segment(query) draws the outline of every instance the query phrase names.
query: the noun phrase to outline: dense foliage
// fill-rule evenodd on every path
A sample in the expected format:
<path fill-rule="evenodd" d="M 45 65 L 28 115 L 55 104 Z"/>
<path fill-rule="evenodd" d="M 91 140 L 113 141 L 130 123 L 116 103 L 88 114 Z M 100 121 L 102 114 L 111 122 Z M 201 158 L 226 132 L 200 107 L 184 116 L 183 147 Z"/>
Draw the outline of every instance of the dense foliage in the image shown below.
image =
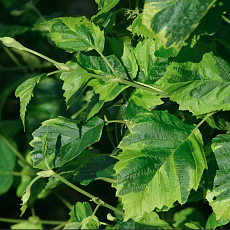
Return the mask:
<path fill-rule="evenodd" d="M 57 9 L 58 1 L 47 16 L 43 11 L 42 1 L 19 2 L 15 0 L 2 0 L 0 4 L 3 13 L 0 17 L 1 62 L 0 123 L 0 200 L 3 204 L 1 222 L 11 222 L 11 229 L 52 227 L 70 229 L 210 229 L 230 227 L 230 185 L 229 181 L 230 165 L 230 22 L 229 16 L 230 8 L 230 0 L 145 0 L 97 0 L 87 3 L 97 7 L 95 14 L 82 16 L 65 14 Z M 3 200 L 15 195 L 21 199 L 21 209 L 16 201 L 10 208 Z M 21 210 L 21 219 L 17 211 L 11 216 L 3 215 L 6 208 Z M 41 215 L 46 209 L 49 213 L 48 217 Z M 57 216 L 51 208 L 52 204 L 54 210 L 60 210 Z"/>

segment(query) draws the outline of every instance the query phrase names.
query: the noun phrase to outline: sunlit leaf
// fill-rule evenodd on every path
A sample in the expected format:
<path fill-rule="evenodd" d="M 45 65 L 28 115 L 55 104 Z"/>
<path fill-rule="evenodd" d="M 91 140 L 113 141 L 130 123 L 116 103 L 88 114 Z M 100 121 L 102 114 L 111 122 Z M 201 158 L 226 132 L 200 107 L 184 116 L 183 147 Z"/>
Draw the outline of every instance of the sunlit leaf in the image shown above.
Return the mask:
<path fill-rule="evenodd" d="M 104 48 L 104 34 L 99 27 L 95 25 L 91 22 L 85 17 L 64 17 L 66 18 L 61 18 L 53 20 L 49 22 L 51 38 L 56 44 L 60 48 L 65 50 L 69 52 L 82 51 L 87 51 L 95 49 L 96 51 L 102 52 Z"/>
<path fill-rule="evenodd" d="M 199 22 L 202 18 L 207 13 L 210 8 L 217 0 L 199 0 L 195 1 L 191 0 L 171 0 L 167 1 L 163 0 L 148 0 L 145 1 L 143 17 L 143 23 L 147 28 L 151 28 L 157 37 L 161 39 L 167 48 L 172 47 L 179 49 L 182 47 L 183 41 L 187 39 L 192 31 L 198 26 Z"/>
<path fill-rule="evenodd" d="M 230 85 L 229 81 L 230 77 L 230 68 L 229 63 L 224 60 L 219 56 L 215 56 L 211 53 L 206 53 L 200 63 L 194 63 L 190 62 L 182 63 L 172 63 L 167 69 L 167 71 L 164 76 L 157 84 L 164 90 L 169 94 L 171 100 L 176 102 L 180 105 L 179 110 L 188 110 L 195 115 L 199 115 L 209 113 L 214 111 L 223 110 L 230 110 Z"/>
<path fill-rule="evenodd" d="M 217 137 L 213 139 L 212 144 L 212 149 L 214 152 L 219 170 L 217 170 L 214 180 L 213 189 L 212 191 L 208 191 L 206 198 L 209 202 L 209 204 L 212 208 L 216 216 L 216 220 L 219 221 L 230 219 L 230 207 L 229 203 L 230 199 L 229 193 L 230 189 L 229 181 L 230 169 L 229 165 L 230 157 L 230 144 L 229 140 L 230 136 L 230 132 L 226 134 L 217 136 Z"/>
<path fill-rule="evenodd" d="M 27 108 L 27 106 L 33 95 L 33 91 L 36 85 L 38 84 L 42 77 L 46 76 L 46 74 L 42 74 L 35 77 L 29 79 L 25 81 L 20 85 L 18 87 L 15 92 L 15 96 L 20 98 L 20 115 L 25 131 L 25 115 Z"/>
<path fill-rule="evenodd" d="M 171 208 L 174 202 L 177 201 L 182 205 L 186 202 L 191 189 L 197 190 L 203 172 L 207 165 L 203 148 L 202 137 L 199 131 L 195 126 L 186 124 L 177 118 L 166 112 L 157 111 L 148 112 L 138 115 L 132 119 L 129 125 L 130 133 L 122 141 L 119 146 L 123 152 L 118 156 L 119 161 L 115 166 L 118 182 L 115 186 L 117 190 L 117 196 L 121 197 L 125 212 L 125 220 L 143 215 L 145 212 L 149 213 L 156 208 L 160 209 L 164 207 Z"/>

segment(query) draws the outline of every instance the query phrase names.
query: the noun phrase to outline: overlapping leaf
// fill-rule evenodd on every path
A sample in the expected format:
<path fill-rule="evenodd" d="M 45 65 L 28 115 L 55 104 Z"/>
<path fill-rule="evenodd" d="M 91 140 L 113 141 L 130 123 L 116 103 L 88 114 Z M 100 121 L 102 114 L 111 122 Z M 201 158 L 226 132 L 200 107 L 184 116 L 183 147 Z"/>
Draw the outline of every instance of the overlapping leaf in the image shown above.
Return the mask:
<path fill-rule="evenodd" d="M 56 44 L 60 48 L 65 50 L 69 52 L 82 51 L 87 51 L 95 49 L 99 52 L 102 52 L 104 48 L 104 34 L 99 27 L 95 25 L 86 18 L 84 17 L 77 18 L 71 17 L 66 17 L 64 18 L 56 19 L 49 22 L 51 38 Z"/>
<path fill-rule="evenodd" d="M 136 55 L 137 62 L 139 66 L 138 81 L 140 81 L 146 84 L 153 84 L 163 76 L 169 63 L 168 59 L 162 58 L 157 58 L 154 54 L 157 49 L 157 44 L 151 39 L 146 39 L 142 42 L 139 42 L 137 46 L 134 51 L 135 57 Z"/>
<path fill-rule="evenodd" d="M 95 154 L 95 156 L 93 157 L 75 173 L 76 175 L 74 178 L 75 181 L 79 181 L 82 185 L 87 185 L 91 182 L 97 179 L 105 179 L 109 181 L 110 177 L 112 179 L 114 179 L 114 173 L 115 175 L 114 166 L 116 160 L 108 156 L 106 156 L 103 154 Z"/>
<path fill-rule="evenodd" d="M 144 111 L 149 111 L 155 106 L 163 104 L 163 102 L 160 98 L 162 97 L 153 93 L 140 89 L 138 89 L 134 91 L 128 100 L 128 103 L 122 107 L 122 115 L 124 119 L 131 119 L 139 113 L 143 112 Z"/>
<path fill-rule="evenodd" d="M 229 182 L 230 170 L 229 161 L 230 163 L 230 133 L 218 136 L 212 140 L 212 149 L 214 152 L 217 163 L 219 170 L 217 170 L 214 180 L 213 190 L 208 192 L 206 198 L 211 206 L 216 216 L 216 221 L 230 219 L 230 204 L 229 206 L 230 198 L 230 186 Z"/>
<path fill-rule="evenodd" d="M 96 117 L 93 118 L 85 124 L 77 123 L 73 122 L 66 118 L 62 117 L 57 118 L 48 120 L 42 123 L 42 126 L 33 133 L 34 138 L 30 144 L 34 149 L 31 153 L 35 168 L 46 169 L 44 161 L 42 152 L 42 148 L 44 136 L 47 132 L 47 149 L 46 154 L 49 164 L 51 168 L 59 167 L 76 157 L 87 147 L 96 142 L 100 140 L 102 130 L 104 122 L 100 118 Z"/>
<path fill-rule="evenodd" d="M 184 40 L 186 40 L 190 34 L 199 24 L 199 22 L 202 18 L 208 11 L 210 7 L 214 4 L 216 0 L 196 0 L 198 1 L 190 0 L 171 0 L 167 1 L 163 0 L 146 0 L 144 7 L 143 20 L 143 24 L 152 29 L 157 37 L 164 42 L 166 48 L 173 47 L 180 49 L 182 45 Z"/>
<path fill-rule="evenodd" d="M 121 197 L 125 212 L 125 220 L 143 215 L 145 212 L 149 213 L 156 208 L 160 209 L 163 207 L 171 208 L 174 202 L 177 201 L 181 204 L 186 202 L 191 189 L 197 190 L 204 169 L 208 167 L 207 166 L 203 148 L 202 138 L 198 129 L 194 126 L 188 125 L 166 112 L 160 111 L 154 111 L 141 114 L 132 119 L 129 127 L 131 133 L 124 138 L 119 146 L 123 151 L 119 156 L 119 161 L 115 166 L 118 182 L 115 186 L 117 190 L 117 196 Z"/>
<path fill-rule="evenodd" d="M 35 87 L 40 81 L 42 77 L 46 76 L 46 74 L 42 74 L 35 77 L 29 79 L 25 81 L 20 85 L 18 87 L 15 92 L 15 96 L 20 98 L 20 115 L 23 125 L 25 131 L 25 115 L 27 106 L 33 95 L 33 91 Z"/>
<path fill-rule="evenodd" d="M 82 202 L 77 202 L 74 206 L 72 211 L 69 213 L 70 217 L 69 223 L 65 225 L 64 229 L 81 229 L 82 225 L 82 223 L 83 219 L 88 217 L 92 215 L 93 213 L 90 204 L 87 202 L 80 203 Z"/>
<path fill-rule="evenodd" d="M 90 110 L 87 114 L 85 119 L 87 120 L 94 115 L 101 109 L 105 102 L 111 101 L 115 99 L 124 89 L 128 88 L 128 86 L 123 84 L 111 82 L 106 82 L 102 80 L 98 79 L 92 79 L 88 84 L 88 85 L 93 87 L 95 94 L 99 94 L 99 97 L 94 97 L 92 102 L 90 105 Z M 113 75 L 115 77 L 113 72 L 103 58 L 99 56 L 95 56 L 87 55 L 83 53 L 81 53 L 79 57 L 80 63 L 81 61 L 82 66 L 99 74 L 108 77 L 108 81 Z M 115 55 L 109 55 L 111 56 L 106 56 L 107 59 L 110 64 L 115 71 L 120 77 L 129 79 L 125 69 L 119 60 Z"/>
<path fill-rule="evenodd" d="M 221 57 L 215 56 L 211 53 L 206 53 L 200 63 L 185 62 L 187 63 L 172 63 L 167 69 L 167 71 L 164 76 L 157 84 L 164 90 L 169 94 L 171 100 L 176 101 L 180 106 L 179 110 L 188 110 L 195 115 L 199 115 L 209 113 L 214 111 L 223 110 L 230 110 L 230 68 L 229 63 L 222 59 Z"/>

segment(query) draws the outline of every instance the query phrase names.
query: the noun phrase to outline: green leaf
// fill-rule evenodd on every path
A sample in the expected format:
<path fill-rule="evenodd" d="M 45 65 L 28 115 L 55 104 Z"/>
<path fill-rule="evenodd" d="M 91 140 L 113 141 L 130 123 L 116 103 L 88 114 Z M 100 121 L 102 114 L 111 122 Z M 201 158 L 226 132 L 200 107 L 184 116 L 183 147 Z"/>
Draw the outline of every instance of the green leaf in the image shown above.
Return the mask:
<path fill-rule="evenodd" d="M 94 215 L 92 215 L 83 219 L 81 224 L 82 224 L 81 230 L 82 229 L 99 229 L 100 223 L 100 222 L 96 216 Z"/>
<path fill-rule="evenodd" d="M 176 102 L 180 105 L 179 110 L 188 110 L 194 114 L 192 115 L 199 115 L 221 110 L 230 110 L 230 85 L 229 81 L 230 77 L 230 68 L 229 63 L 224 60 L 219 56 L 215 56 L 211 53 L 206 53 L 200 63 L 194 63 L 190 62 L 182 63 L 173 63 L 168 67 L 167 71 L 162 79 L 157 82 L 158 85 L 169 94 L 171 100 Z"/>
<path fill-rule="evenodd" d="M 19 223 L 12 225 L 11 224 L 11 229 L 43 229 L 42 224 L 38 221 L 40 221 L 39 217 L 35 216 L 31 216 L 33 217 L 29 217 L 28 220 L 29 221 L 25 221 L 23 220 Z"/>
<path fill-rule="evenodd" d="M 115 186 L 117 190 L 117 196 L 121 197 L 125 212 L 125 220 L 142 215 L 146 212 L 149 213 L 156 208 L 161 209 L 165 207 L 168 209 L 172 207 L 174 202 L 177 201 L 182 205 L 186 202 L 191 189 L 197 190 L 203 172 L 207 167 L 203 146 L 202 136 L 199 131 L 195 126 L 186 124 L 177 118 L 166 112 L 157 111 L 148 112 L 138 115 L 131 120 L 129 125 L 130 133 L 122 141 L 119 146 L 123 151 L 118 157 L 120 161 L 115 166 L 118 182 Z"/>
<path fill-rule="evenodd" d="M 104 46 L 104 40 L 105 42 L 104 33 L 100 29 L 100 28 L 93 23 L 89 21 L 86 17 L 66 17 L 64 18 L 56 19 L 49 22 L 51 38 L 56 44 L 60 48 L 65 50 L 68 52 L 83 51 L 87 51 L 95 49 L 99 52 L 103 52 Z"/>
<path fill-rule="evenodd" d="M 0 25 L 0 37 L 15 37 L 13 36 L 23 34 L 29 30 L 29 27 L 22 26 L 16 25 L 7 26 L 5 25 Z"/>
<path fill-rule="evenodd" d="M 133 92 L 128 100 L 128 103 L 122 107 L 122 115 L 124 119 L 131 119 L 137 115 L 138 114 L 144 111 L 149 111 L 155 106 L 163 104 L 163 101 L 159 98 L 162 97 L 155 94 L 145 90 L 139 89 L 138 89 Z"/>
<path fill-rule="evenodd" d="M 83 219 L 92 215 L 93 214 L 90 204 L 87 202 L 82 202 L 84 203 L 78 202 L 74 205 L 74 206 L 73 210 L 69 213 L 70 217 L 69 223 L 70 221 L 70 223 L 75 222 L 82 222 Z"/>
<path fill-rule="evenodd" d="M 103 13 L 105 13 L 109 11 L 115 6 L 118 4 L 119 0 L 96 0 L 94 1 L 98 4 L 98 8 L 101 9 L 96 15 L 97 16 Z"/>
<path fill-rule="evenodd" d="M 46 74 L 42 74 L 35 77 L 29 79 L 25 81 L 17 87 L 16 91 L 15 92 L 15 96 L 20 98 L 20 115 L 23 125 L 25 131 L 25 115 L 27 108 L 27 106 L 33 95 L 33 91 L 36 85 L 38 84 L 42 77 L 46 76 Z"/>
<path fill-rule="evenodd" d="M 79 181 L 82 185 L 87 185 L 91 182 L 95 180 L 100 178 L 103 179 L 110 179 L 108 178 L 114 179 L 114 173 L 115 175 L 114 167 L 114 163 L 117 161 L 113 158 L 102 154 L 98 154 L 93 157 L 82 167 L 76 172 L 76 176 L 74 178 L 75 181 Z"/>
<path fill-rule="evenodd" d="M 0 176 L 0 195 L 1 195 L 8 191 L 11 186 L 13 182 L 13 177 L 12 172 L 15 166 L 15 163 L 16 159 L 15 154 L 11 148 L 9 144 L 9 142 L 5 137 L 0 134 Z"/>
<path fill-rule="evenodd" d="M 96 117 L 93 118 L 85 124 L 77 123 L 73 122 L 66 118 L 62 117 L 57 118 L 48 120 L 42 123 L 42 126 L 33 133 L 34 138 L 30 143 L 34 150 L 30 153 L 34 163 L 34 167 L 46 170 L 46 168 L 42 153 L 42 149 L 43 137 L 46 132 L 47 134 L 47 138 L 48 146 L 46 156 L 48 161 L 51 168 L 59 167 L 78 156 L 85 148 L 96 142 L 100 140 L 101 135 L 104 123 L 100 118 Z"/>
<path fill-rule="evenodd" d="M 129 86 L 118 83 L 105 83 L 104 81 L 96 79 L 94 79 L 90 81 L 88 85 L 93 87 L 95 94 L 97 94 L 99 95 L 99 99 L 98 103 L 94 105 L 90 112 L 87 116 L 87 120 L 94 115 L 101 109 L 105 102 L 111 101 L 115 99 L 123 90 L 129 87 Z"/>
<path fill-rule="evenodd" d="M 104 59 L 100 56 L 96 56 L 95 53 L 91 52 L 86 53 L 82 52 L 81 52 L 79 56 L 79 60 L 81 65 L 85 68 L 103 76 L 113 77 L 117 77 L 116 76 L 111 69 Z M 129 76 L 124 66 L 120 60 L 119 61 L 118 57 L 113 54 L 108 54 L 110 55 L 106 55 L 105 57 L 111 66 L 114 70 L 117 75 L 122 78 L 129 80 Z"/>
<path fill-rule="evenodd" d="M 138 15 L 135 19 L 132 24 L 132 31 L 133 35 L 136 35 L 150 38 L 154 38 L 154 32 L 149 28 L 148 28 L 142 23 L 143 13 L 142 13 Z"/>
<path fill-rule="evenodd" d="M 229 203 L 230 199 L 229 194 L 230 189 L 229 182 L 229 175 L 230 169 L 229 165 L 230 157 L 230 144 L 229 140 L 230 136 L 230 132 L 226 134 L 217 136 L 217 137 L 213 139 L 212 144 L 212 146 L 211 146 L 216 158 L 217 164 L 219 168 L 216 173 L 214 180 L 213 188 L 212 191 L 208 190 L 206 197 L 216 216 L 217 221 L 230 219 L 230 207 Z"/>
<path fill-rule="evenodd" d="M 200 21 L 216 1 L 217 0 L 199 0 L 195 1 L 191 0 L 176 0 L 172 1 L 158 0 L 147 0 L 144 6 L 143 23 L 147 28 L 151 28 L 157 37 L 164 42 L 166 48 L 174 47 L 180 49 L 184 42 L 189 36 L 192 31 L 198 26 Z"/>
<path fill-rule="evenodd" d="M 173 225 L 174 228 L 179 229 L 187 229 L 186 226 L 187 223 L 189 222 L 193 222 L 198 224 L 202 226 L 204 226 L 206 219 L 206 218 L 203 213 L 199 211 L 192 207 L 187 207 L 189 208 L 182 209 L 182 210 L 175 213 L 173 219 L 175 223 Z"/>
<path fill-rule="evenodd" d="M 91 21 L 92 21 L 97 25 L 105 29 L 105 34 L 109 32 L 115 24 L 116 20 L 116 11 L 115 7 L 119 2 L 119 0 L 96 0 L 99 9 L 101 9 L 96 15 L 92 16 Z"/>
<path fill-rule="evenodd" d="M 82 88 L 87 82 L 91 77 L 89 73 L 88 75 L 88 72 L 82 68 L 75 62 L 68 61 L 67 64 L 70 68 L 75 70 L 77 71 L 66 72 L 62 73 L 60 77 L 60 79 L 64 81 L 64 83 L 62 88 L 65 92 L 64 91 L 64 95 L 67 107 L 68 108 L 74 103 L 77 101 L 78 97 L 82 92 Z"/>
<path fill-rule="evenodd" d="M 153 84 L 163 76 L 169 63 L 168 59 L 161 58 L 157 58 L 154 54 L 155 53 L 157 44 L 151 39 L 146 39 L 142 42 L 139 42 L 135 49 L 134 48 L 134 53 L 136 57 L 139 68 L 138 81 L 139 81 L 146 84 Z"/>
<path fill-rule="evenodd" d="M 229 223 L 230 220 L 229 219 L 225 220 L 216 221 L 218 220 L 216 220 L 216 216 L 214 212 L 209 216 L 209 217 L 206 223 L 205 229 L 215 229 L 220 226 L 227 225 L 225 224 Z"/>
<path fill-rule="evenodd" d="M 138 66 L 136 62 L 135 56 L 134 56 L 133 52 L 131 52 L 125 44 L 121 42 L 114 38 L 107 38 L 110 44 L 111 48 L 113 52 L 122 62 L 130 78 L 133 79 L 136 77 L 138 70 Z"/>
<path fill-rule="evenodd" d="M 81 222 L 72 222 L 74 223 L 69 223 L 65 225 L 63 229 L 81 229 Z"/>
<path fill-rule="evenodd" d="M 57 173 L 63 177 L 63 178 L 68 179 L 74 176 L 76 171 L 77 171 L 87 163 L 91 158 L 95 157 L 96 154 L 88 150 L 83 150 L 80 154 L 75 160 L 68 163 L 63 166 L 56 171 L 56 173 Z M 62 183 L 60 180 L 55 177 L 51 177 L 48 182 L 44 190 L 43 189 L 43 193 L 50 189 L 53 189 Z"/>
<path fill-rule="evenodd" d="M 206 120 L 207 122 L 212 128 L 225 131 L 226 132 L 230 130 L 230 119 L 229 121 L 230 116 L 228 115 L 230 115 L 228 111 L 224 112 L 219 112 L 215 114 L 214 114 Z"/>
<path fill-rule="evenodd" d="M 152 212 L 148 214 L 146 213 L 142 216 L 140 216 L 136 219 L 135 220 L 129 219 L 128 221 L 124 222 L 121 221 L 117 223 L 114 229 L 172 229 L 172 228 L 168 223 L 163 220 L 160 219 L 157 213 L 153 212 Z"/>

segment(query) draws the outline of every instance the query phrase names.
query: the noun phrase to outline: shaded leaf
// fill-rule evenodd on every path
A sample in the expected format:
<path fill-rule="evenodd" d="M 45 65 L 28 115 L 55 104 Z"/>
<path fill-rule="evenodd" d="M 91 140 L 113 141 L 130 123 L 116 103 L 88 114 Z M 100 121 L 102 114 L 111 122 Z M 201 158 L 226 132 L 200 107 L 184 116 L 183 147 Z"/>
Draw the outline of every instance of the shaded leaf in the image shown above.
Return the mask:
<path fill-rule="evenodd" d="M 143 24 L 147 26 L 147 28 L 151 28 L 157 37 L 164 42 L 166 48 L 174 47 L 180 49 L 184 42 L 189 36 L 192 31 L 198 26 L 199 22 L 209 10 L 216 0 L 199 0 L 195 1 L 191 0 L 176 0 L 172 1 L 158 0 L 146 0 L 144 7 L 143 20 Z"/>
<path fill-rule="evenodd" d="M 51 38 L 56 44 L 60 48 L 65 50 L 69 52 L 82 51 L 87 51 L 95 49 L 99 52 L 102 52 L 104 48 L 104 33 L 100 29 L 100 28 L 83 16 L 84 17 L 68 17 L 52 20 L 49 22 Z"/>
<path fill-rule="evenodd" d="M 16 35 L 24 34 L 26 32 L 31 28 L 23 26 L 15 25 L 8 26 L 4 25 L 0 25 L 0 37 L 14 37 Z"/>
<path fill-rule="evenodd" d="M 96 179 L 103 178 L 107 179 L 108 178 L 114 179 L 114 176 L 115 172 L 113 168 L 114 168 L 114 164 L 116 161 L 115 159 L 101 154 L 97 154 L 97 155 L 89 160 L 85 165 L 76 172 L 76 176 L 74 178 L 75 181 L 79 181 L 82 185 L 88 185 L 88 184 Z"/>
<path fill-rule="evenodd" d="M 56 171 L 56 172 L 64 178 L 67 179 L 72 178 L 76 171 L 77 171 L 88 162 L 91 158 L 95 157 L 96 154 L 88 150 L 83 150 L 80 154 L 75 160 L 68 163 L 63 166 Z M 48 182 L 44 190 L 43 189 L 43 193 L 50 189 L 53 189 L 62 183 L 60 180 L 55 177 L 51 177 Z"/>
<path fill-rule="evenodd" d="M 186 124 L 177 118 L 166 112 L 157 111 L 148 112 L 138 115 L 132 119 L 129 126 L 130 132 L 122 141 L 119 146 L 123 151 L 118 157 L 120 161 L 115 166 L 118 182 L 115 186 L 117 190 L 117 196 L 121 197 L 125 212 L 125 220 L 142 215 L 146 212 L 149 213 L 156 208 L 160 209 L 164 207 L 171 208 L 174 202 L 177 201 L 182 205 L 186 202 L 191 189 L 197 190 L 203 172 L 207 167 L 203 146 L 202 136 L 199 131 L 195 126 Z"/>
<path fill-rule="evenodd" d="M 47 140 L 48 144 L 46 156 L 48 161 L 51 168 L 59 167 L 76 157 L 87 147 L 96 142 L 99 141 L 104 123 L 100 118 L 96 117 L 93 118 L 85 124 L 77 123 L 73 122 L 66 118 L 62 117 L 57 118 L 48 120 L 42 123 L 42 126 L 33 133 L 34 138 L 30 144 L 35 149 L 30 153 L 34 163 L 34 167 L 46 170 L 46 168 L 43 157 L 42 152 L 43 135 L 47 132 Z"/>
<path fill-rule="evenodd" d="M 9 141 L 3 136 L 0 133 L 0 195 L 1 195 L 8 191 L 11 186 L 13 182 L 13 177 L 12 172 L 15 166 L 15 163 L 16 159 L 15 154 L 11 148 L 10 145 Z"/>
<path fill-rule="evenodd" d="M 25 115 L 27 108 L 27 106 L 33 95 L 33 91 L 36 85 L 38 84 L 42 77 L 46 76 L 46 74 L 42 74 L 35 77 L 29 79 L 25 81 L 17 87 L 16 91 L 15 92 L 15 96 L 20 98 L 20 115 L 23 125 L 25 131 Z"/>
<path fill-rule="evenodd" d="M 229 81 L 230 77 L 230 70 L 229 63 L 224 60 L 219 56 L 215 56 L 211 53 L 205 53 L 202 60 L 200 63 L 185 62 L 187 63 L 173 63 L 168 67 L 166 72 L 163 78 L 156 83 L 169 94 L 171 100 L 176 102 L 180 105 L 179 110 L 188 110 L 195 115 L 199 115 L 209 113 L 214 111 L 223 110 L 230 110 L 230 85 Z"/>

